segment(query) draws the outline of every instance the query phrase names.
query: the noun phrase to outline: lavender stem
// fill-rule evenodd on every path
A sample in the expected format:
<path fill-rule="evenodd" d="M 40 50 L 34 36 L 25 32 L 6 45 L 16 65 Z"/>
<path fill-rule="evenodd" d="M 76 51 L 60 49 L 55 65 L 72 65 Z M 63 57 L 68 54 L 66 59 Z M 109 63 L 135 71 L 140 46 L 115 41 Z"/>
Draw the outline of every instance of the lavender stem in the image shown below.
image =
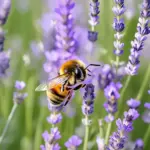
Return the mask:
<path fill-rule="evenodd" d="M 126 90 L 130 82 L 131 78 L 131 76 L 128 76 L 125 82 L 125 85 L 124 85 L 120 95 L 121 95 L 120 100 L 121 100 L 120 103 L 118 103 L 119 106 L 118 107 L 121 111 L 123 108 L 122 107 L 124 106 L 121 101 L 123 101 L 123 98 Z M 117 119 L 120 114 L 120 111 L 118 111 L 116 115 L 116 117 Z"/>
<path fill-rule="evenodd" d="M 88 141 L 89 131 L 89 125 L 87 123 L 85 126 L 85 134 L 84 143 L 83 150 L 87 150 L 88 145 Z M 85 122 L 89 122 L 89 119 L 87 114 L 85 117 Z"/>
<path fill-rule="evenodd" d="M 145 131 L 146 134 L 144 136 L 144 144 L 147 145 L 147 142 L 149 138 L 150 134 L 150 125 L 149 125 L 146 132 Z"/>
<path fill-rule="evenodd" d="M 12 108 L 11 113 L 9 115 L 5 126 L 1 136 L 0 137 L 0 144 L 1 144 L 8 129 L 9 125 L 11 121 L 18 106 L 17 102 L 16 104 L 15 102 Z"/>
<path fill-rule="evenodd" d="M 105 144 L 109 143 L 108 142 L 109 137 L 110 135 L 112 124 L 112 122 L 109 122 L 108 125 L 105 137 Z"/>

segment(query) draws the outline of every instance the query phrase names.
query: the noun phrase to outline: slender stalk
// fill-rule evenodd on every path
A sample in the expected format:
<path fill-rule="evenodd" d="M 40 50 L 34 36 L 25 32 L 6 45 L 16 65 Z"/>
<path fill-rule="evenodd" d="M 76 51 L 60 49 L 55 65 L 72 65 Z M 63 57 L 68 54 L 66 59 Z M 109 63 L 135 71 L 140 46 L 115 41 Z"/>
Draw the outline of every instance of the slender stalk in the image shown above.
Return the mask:
<path fill-rule="evenodd" d="M 150 65 L 149 65 L 145 76 L 144 79 L 143 83 L 139 91 L 136 99 L 139 100 L 140 100 L 144 92 L 146 86 L 149 80 L 150 70 Z"/>
<path fill-rule="evenodd" d="M 122 110 L 124 105 L 123 105 L 122 101 L 123 102 L 124 95 L 127 88 L 130 82 L 131 78 L 131 76 L 128 76 L 125 82 L 125 86 L 124 84 L 122 91 L 121 92 L 120 102 L 118 103 L 119 107 L 118 105 L 119 110 Z M 120 111 L 118 111 L 116 115 L 116 117 L 117 119 L 120 113 Z"/>
<path fill-rule="evenodd" d="M 17 107 L 18 107 L 18 104 L 16 103 L 14 103 L 13 107 L 10 114 L 9 115 L 5 126 L 1 136 L 0 137 L 0 144 L 1 144 L 8 129 L 10 123 L 13 117 Z"/>
<path fill-rule="evenodd" d="M 105 138 L 105 144 L 109 143 L 108 142 L 109 136 L 111 131 L 112 123 L 111 121 L 108 125 Z"/>
<path fill-rule="evenodd" d="M 120 60 L 119 56 L 116 56 L 116 75 L 118 74 L 119 62 L 119 58 Z"/>
<path fill-rule="evenodd" d="M 148 127 L 146 132 L 145 133 L 144 140 L 144 144 L 147 145 L 148 139 L 149 141 L 150 131 L 150 124 L 149 127 Z"/>
<path fill-rule="evenodd" d="M 88 143 L 89 129 L 89 125 L 87 123 L 85 126 L 85 134 L 84 143 L 83 150 L 88 150 Z M 85 118 L 85 122 L 89 123 L 88 122 L 88 116 L 86 114 Z"/>
<path fill-rule="evenodd" d="M 99 124 L 99 134 L 100 138 L 102 138 L 103 140 L 104 136 L 104 128 L 102 123 L 100 126 Z"/>

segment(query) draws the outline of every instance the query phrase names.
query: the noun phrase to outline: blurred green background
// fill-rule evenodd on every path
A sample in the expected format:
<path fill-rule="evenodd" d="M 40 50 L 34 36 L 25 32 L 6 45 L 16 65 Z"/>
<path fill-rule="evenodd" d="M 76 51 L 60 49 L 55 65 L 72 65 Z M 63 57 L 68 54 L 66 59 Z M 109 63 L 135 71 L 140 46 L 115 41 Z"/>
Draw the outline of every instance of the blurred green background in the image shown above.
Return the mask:
<path fill-rule="evenodd" d="M 34 89 L 39 84 L 42 65 L 44 61 L 44 57 L 37 61 L 32 58 L 30 45 L 33 40 L 38 41 L 42 40 L 42 33 L 37 22 L 37 21 L 46 10 L 44 4 L 43 0 L 35 0 L 29 1 L 17 0 L 13 0 L 11 12 L 7 22 L 4 28 L 6 32 L 5 50 L 11 48 L 11 65 L 8 71 L 10 73 L 9 77 L 0 80 L 0 133 L 1 133 L 13 105 L 13 100 L 14 84 L 16 80 L 22 80 L 26 82 L 27 86 L 25 90 L 28 94 L 28 98 L 20 105 L 16 112 L 0 149 L 3 150 L 38 150 L 41 144 L 45 144 L 41 136 L 41 135 L 44 130 L 49 130 L 51 126 L 46 120 L 46 118 L 50 113 L 45 103 L 40 101 L 44 95 L 44 93 L 35 93 Z M 113 35 L 114 33 L 112 28 L 113 14 L 111 10 L 113 5 L 113 1 L 101 0 L 100 26 L 99 24 L 97 28 L 99 32 L 99 39 L 97 43 L 107 51 L 107 54 L 100 57 L 100 61 L 107 63 L 116 58 L 115 57 L 112 52 L 113 48 Z M 76 110 L 76 113 L 74 117 L 69 117 L 63 113 L 63 121 L 59 126 L 62 137 L 59 142 L 64 150 L 64 142 L 74 134 L 79 133 L 82 126 L 81 120 L 83 117 L 81 109 L 82 100 L 81 96 L 77 93 L 75 98 L 72 103 Z M 98 124 L 98 119 L 103 117 L 107 114 L 102 106 L 105 100 L 102 90 L 97 93 L 95 104 L 95 110 L 92 116 L 93 123 L 90 129 L 90 145 L 91 149 L 98 149 L 95 140 L 99 129 Z M 146 75 L 148 62 L 150 63 L 149 59 L 146 60 L 143 56 L 141 67 L 138 75 L 133 77 L 125 94 L 123 101 L 120 101 L 121 105 L 125 105 L 125 101 L 131 98 L 136 98 L 143 84 Z M 121 58 L 122 60 L 127 61 L 130 47 L 130 41 L 133 40 L 139 14 L 139 5 L 141 1 L 137 1 L 133 3 L 134 11 L 134 15 L 129 20 L 126 15 L 126 29 L 124 38 L 125 48 L 125 54 Z M 148 125 L 143 123 L 142 119 L 140 118 L 134 123 L 134 130 L 131 135 L 131 138 L 134 142 L 137 138 L 143 138 L 148 127 Z M 144 101 L 150 101 L 147 92 L 150 81 L 149 79 L 143 90 L 141 100 L 142 104 L 139 110 L 141 115 L 145 109 L 143 107 Z M 144 149 L 149 150 L 150 146 L 148 142 Z M 28 60 L 28 55 L 31 62 L 26 64 L 24 60 Z M 119 110 L 122 118 L 124 109 Z M 86 9 L 84 4 L 82 6 L 87 13 L 88 3 Z M 124 84 L 126 78 L 122 80 Z M 127 3 L 130 8 L 131 5 Z M 82 19 L 83 16 L 78 19 Z M 113 132 L 115 129 L 114 125 Z M 82 150 L 82 145 L 80 149 Z"/>

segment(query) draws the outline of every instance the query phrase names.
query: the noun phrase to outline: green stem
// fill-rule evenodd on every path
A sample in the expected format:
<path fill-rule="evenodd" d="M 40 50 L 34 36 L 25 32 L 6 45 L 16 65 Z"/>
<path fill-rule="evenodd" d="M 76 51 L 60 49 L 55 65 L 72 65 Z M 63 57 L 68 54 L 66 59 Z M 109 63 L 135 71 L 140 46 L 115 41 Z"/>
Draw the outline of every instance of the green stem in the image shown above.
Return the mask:
<path fill-rule="evenodd" d="M 105 138 L 105 144 L 107 144 L 109 139 L 110 132 L 111 132 L 112 123 L 111 121 L 108 125 Z"/>
<path fill-rule="evenodd" d="M 104 132 L 103 123 L 100 125 L 99 126 L 99 134 L 100 138 L 102 138 L 103 140 L 104 136 Z M 102 120 L 101 119 L 101 121 L 102 121 Z"/>
<path fill-rule="evenodd" d="M 85 134 L 84 143 L 83 150 L 87 150 L 88 148 L 88 143 L 89 129 L 89 125 L 87 123 L 85 126 Z M 85 122 L 88 123 L 88 116 L 85 117 Z"/>
<path fill-rule="evenodd" d="M 10 114 L 9 115 L 4 129 L 0 138 L 0 144 L 1 144 L 8 129 L 10 123 L 13 117 L 17 107 L 18 107 L 18 104 L 16 103 L 14 103 L 13 107 Z"/>
<path fill-rule="evenodd" d="M 118 74 L 119 62 L 119 56 L 116 56 L 116 76 Z"/>
<path fill-rule="evenodd" d="M 118 108 L 120 110 L 122 110 L 124 105 L 123 105 L 122 101 L 123 102 L 124 95 L 127 88 L 130 82 L 131 78 L 131 76 L 128 76 L 126 82 L 125 80 L 125 85 L 124 85 L 120 95 L 121 95 L 120 100 L 121 101 L 117 104 L 119 105 Z M 118 111 L 116 115 L 116 118 L 118 118 L 119 114 L 120 111 Z"/>
<path fill-rule="evenodd" d="M 144 139 L 144 144 L 147 145 L 147 141 L 149 140 L 150 132 L 150 124 L 145 134 Z"/>
<path fill-rule="evenodd" d="M 136 99 L 139 100 L 140 100 L 144 92 L 146 86 L 149 80 L 150 70 L 150 65 L 149 65 L 145 76 L 144 79 L 143 83 L 138 93 L 138 95 Z"/>

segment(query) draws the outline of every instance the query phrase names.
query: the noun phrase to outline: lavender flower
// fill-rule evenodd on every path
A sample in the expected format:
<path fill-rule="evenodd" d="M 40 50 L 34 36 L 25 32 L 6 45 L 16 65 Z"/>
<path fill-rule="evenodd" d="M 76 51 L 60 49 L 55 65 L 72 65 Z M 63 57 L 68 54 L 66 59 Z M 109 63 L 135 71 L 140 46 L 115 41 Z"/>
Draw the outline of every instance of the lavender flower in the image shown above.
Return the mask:
<path fill-rule="evenodd" d="M 125 28 L 124 19 L 123 20 L 122 16 L 124 13 L 126 9 L 124 5 L 124 0 L 121 1 L 115 0 L 114 1 L 116 5 L 117 6 L 114 6 L 112 10 L 113 10 L 113 12 L 115 15 L 113 26 L 114 30 L 117 32 L 114 36 L 116 40 L 114 43 L 115 51 L 114 49 L 114 54 L 118 56 L 122 55 L 123 53 L 123 51 L 124 43 L 120 43 L 122 42 L 120 41 L 123 36 L 121 33 L 124 29 Z"/>
<path fill-rule="evenodd" d="M 143 121 L 146 123 L 150 123 L 150 103 L 145 103 L 144 106 L 146 109 L 142 117 Z"/>
<path fill-rule="evenodd" d="M 129 111 L 124 113 L 124 117 L 123 121 L 124 129 L 125 132 L 131 132 L 133 129 L 132 122 L 138 118 L 139 116 L 139 114 L 137 110 L 133 109 L 129 109 Z"/>
<path fill-rule="evenodd" d="M 78 46 L 77 41 L 75 38 L 75 32 L 73 28 L 74 26 L 74 21 L 72 13 L 73 7 L 74 9 L 75 3 L 71 0 L 66 0 L 62 1 L 59 1 L 58 6 L 59 7 L 55 9 L 56 15 L 56 22 L 54 35 L 55 37 L 55 41 L 51 51 L 48 49 L 46 49 L 45 54 L 46 59 L 47 59 L 46 63 L 43 65 L 45 72 L 50 73 L 51 77 L 57 76 L 56 75 L 57 71 L 60 66 L 65 60 L 69 59 L 74 55 L 72 54 L 76 54 Z"/>
<path fill-rule="evenodd" d="M 140 106 L 141 102 L 137 100 L 131 98 L 131 99 L 127 101 L 127 106 L 128 104 L 129 108 L 133 108 L 136 109 Z"/>
<path fill-rule="evenodd" d="M 0 77 L 4 77 L 6 75 L 6 71 L 9 67 L 9 61 L 10 63 L 9 55 L 5 52 L 0 52 Z M 1 45 L 1 44 L 0 43 L 0 45 Z"/>
<path fill-rule="evenodd" d="M 9 13 L 11 5 L 11 0 L 1 0 L 0 3 L 0 77 L 1 77 L 5 76 L 6 72 L 6 71 L 9 67 L 9 56 L 7 52 L 3 52 L 4 48 L 5 35 L 3 29 L 2 30 L 2 25 L 4 25 L 6 23 Z"/>
<path fill-rule="evenodd" d="M 55 9 L 55 10 L 57 14 L 58 22 L 57 20 L 56 31 L 56 40 L 55 45 L 57 50 L 72 52 L 75 52 L 76 50 L 76 44 L 77 44 L 74 38 L 73 23 L 73 17 L 71 13 L 72 9 L 74 8 L 75 4 L 75 3 L 71 1 L 73 0 L 66 0 L 62 2 L 61 1 L 59 7 Z"/>
<path fill-rule="evenodd" d="M 93 84 L 87 84 L 85 88 L 85 92 L 83 97 L 83 101 L 82 110 L 83 114 L 88 116 L 89 115 L 93 113 L 94 105 L 95 94 L 94 93 L 94 88 Z"/>
<path fill-rule="evenodd" d="M 90 17 L 89 24 L 91 25 L 92 29 L 92 31 L 88 31 L 88 38 L 91 42 L 95 42 L 96 41 L 98 36 L 98 32 L 94 31 L 94 27 L 99 23 L 99 18 L 98 14 L 100 13 L 99 7 L 100 3 L 98 0 L 90 0 Z"/>
<path fill-rule="evenodd" d="M 98 84 L 100 89 L 103 89 L 107 87 L 113 80 L 115 76 L 113 71 L 110 65 L 108 64 L 106 64 L 102 67 L 101 67 L 98 73 Z"/>
<path fill-rule="evenodd" d="M 144 146 L 143 140 L 141 139 L 137 139 L 135 143 L 135 147 L 134 150 L 143 150 Z"/>
<path fill-rule="evenodd" d="M 52 103 L 48 102 L 48 108 L 51 112 L 56 113 L 60 112 L 63 108 L 64 104 L 64 103 L 59 104 L 61 105 L 53 105 Z"/>
<path fill-rule="evenodd" d="M 105 98 L 106 96 L 107 100 L 104 104 L 104 106 L 106 110 L 109 114 L 109 115 L 105 117 L 105 120 L 108 122 L 110 122 L 114 120 L 114 117 L 112 116 L 117 110 L 117 101 L 120 97 L 119 90 L 122 86 L 120 82 L 117 83 L 111 82 L 110 85 L 107 86 L 104 90 Z"/>
<path fill-rule="evenodd" d="M 19 90 L 23 90 L 24 89 L 26 85 L 25 82 L 21 81 L 16 81 L 15 86 L 16 89 Z"/>
<path fill-rule="evenodd" d="M 70 138 L 69 139 L 65 144 L 65 146 L 66 146 L 68 150 L 74 150 L 78 148 L 81 144 L 82 142 L 82 138 L 81 140 L 78 136 L 74 135 Z"/>
<path fill-rule="evenodd" d="M 57 123 L 61 122 L 62 118 L 62 116 L 59 112 L 58 114 L 52 113 L 48 118 L 47 116 L 47 121 L 52 124 L 59 124 Z"/>
<path fill-rule="evenodd" d="M 148 94 L 150 94 L 150 90 L 148 90 Z"/>
<path fill-rule="evenodd" d="M 139 113 L 134 109 L 129 109 L 129 111 L 124 113 L 124 117 L 123 121 L 120 119 L 119 118 L 116 122 L 116 124 L 118 128 L 118 130 L 111 135 L 113 136 L 110 136 L 109 143 L 109 145 L 105 148 L 108 150 L 113 150 L 111 149 L 119 150 L 123 149 L 126 142 L 128 138 L 127 135 L 127 133 L 132 131 L 133 130 L 133 126 L 132 125 L 134 120 L 138 118 L 139 117 Z"/>
<path fill-rule="evenodd" d="M 18 91 L 13 93 L 13 99 L 15 103 L 20 104 L 21 104 L 28 95 L 27 93 L 22 92 L 22 91 L 25 87 L 26 85 L 24 81 L 16 81 L 15 86 L 16 90 L 18 90 Z"/>
<path fill-rule="evenodd" d="M 145 41 L 147 37 L 146 35 L 150 34 L 149 33 L 149 28 L 148 23 L 149 25 L 149 19 L 148 19 L 150 16 L 150 4 L 149 6 L 148 1 L 144 0 L 143 3 L 142 8 L 141 15 L 139 19 L 139 22 L 137 26 L 137 33 L 135 35 L 135 40 L 131 42 L 132 47 L 130 51 L 131 53 L 129 57 L 128 63 L 126 67 L 126 71 L 128 75 L 132 75 L 132 76 L 137 74 L 138 70 L 138 69 L 140 66 L 140 60 L 139 60 L 141 55 L 141 51 L 143 50 L 144 45 L 144 41 Z"/>
<path fill-rule="evenodd" d="M 42 135 L 43 138 L 45 142 L 45 146 L 43 145 L 39 146 L 41 147 L 41 150 L 50 150 L 48 149 L 55 150 L 59 150 L 60 148 L 58 144 L 56 143 L 58 139 L 62 138 L 61 137 L 60 133 L 57 127 L 55 128 L 51 128 L 51 131 L 49 135 L 48 131 L 45 131 Z"/>
<path fill-rule="evenodd" d="M 1 0 L 0 3 L 0 25 L 4 25 L 6 22 L 10 11 L 11 5 L 11 0 Z"/>

